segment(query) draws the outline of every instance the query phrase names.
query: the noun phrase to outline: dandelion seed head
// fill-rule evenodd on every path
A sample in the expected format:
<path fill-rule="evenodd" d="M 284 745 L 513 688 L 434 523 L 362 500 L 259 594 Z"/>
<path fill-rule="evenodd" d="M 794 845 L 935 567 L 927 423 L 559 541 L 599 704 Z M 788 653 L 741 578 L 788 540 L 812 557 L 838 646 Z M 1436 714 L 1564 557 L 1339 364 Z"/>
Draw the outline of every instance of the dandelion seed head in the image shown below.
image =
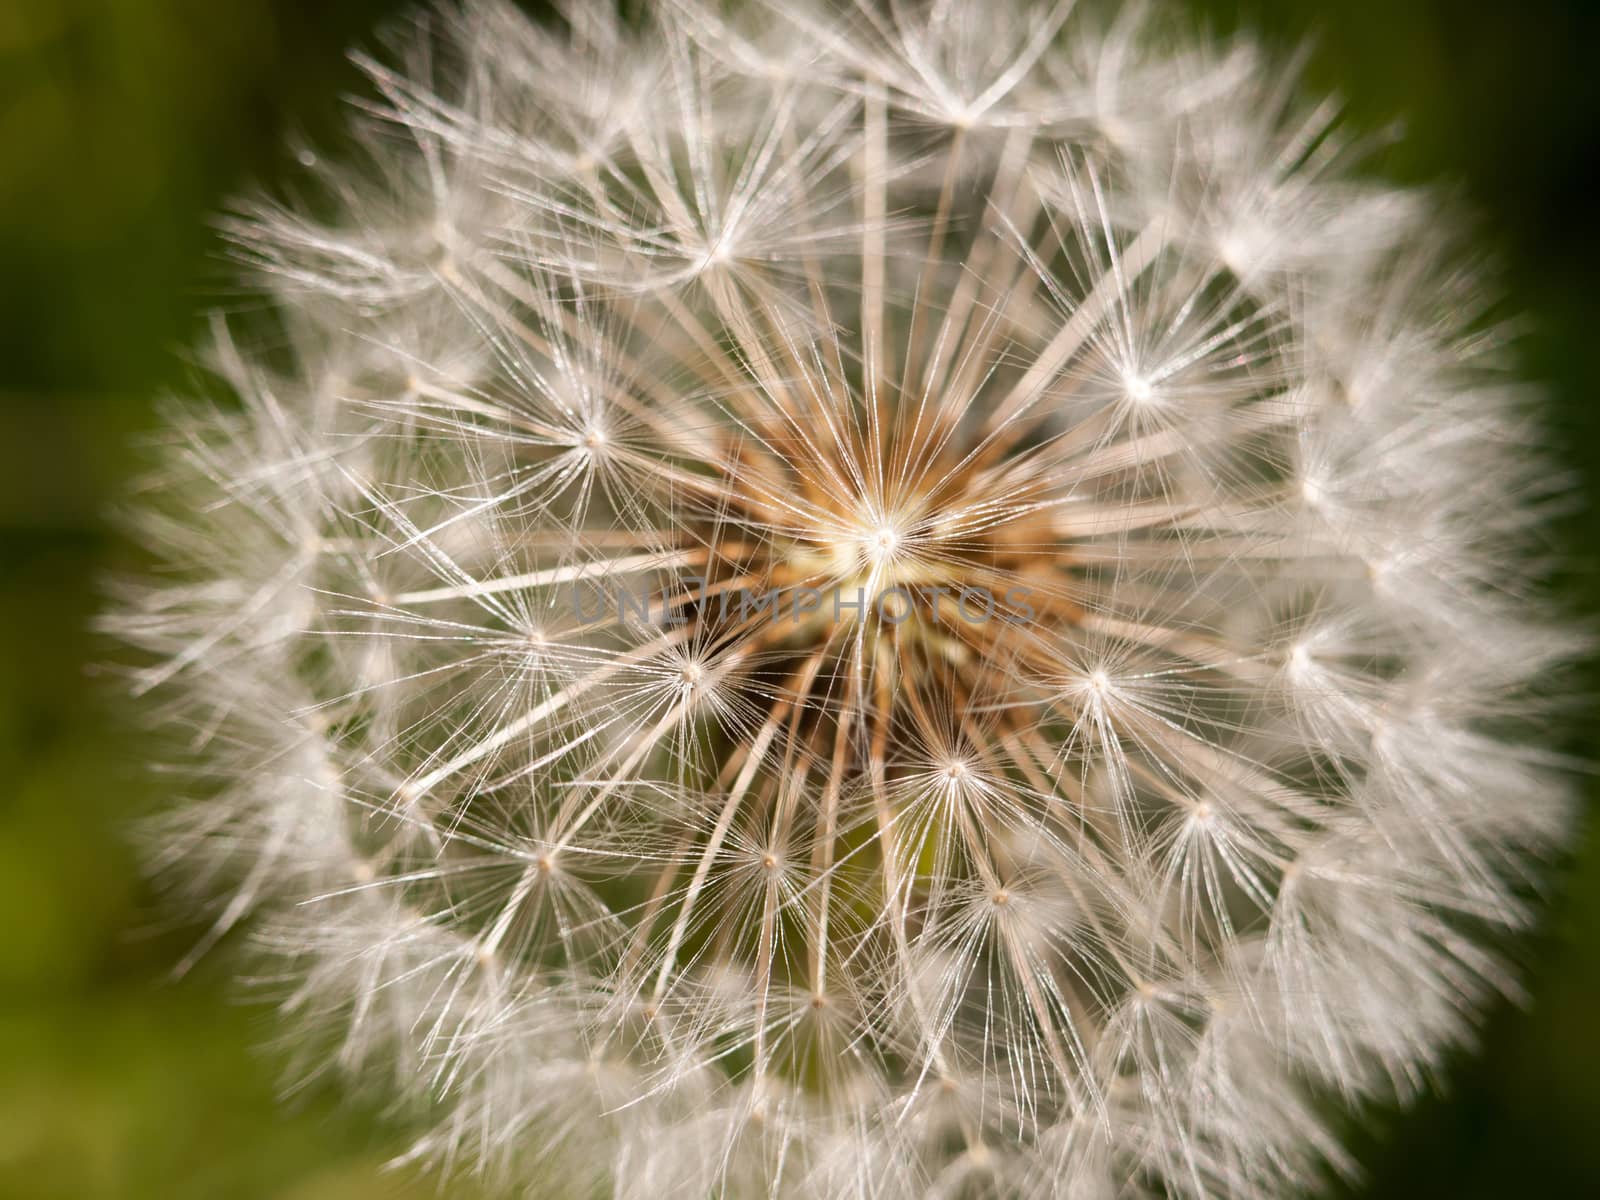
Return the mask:
<path fill-rule="evenodd" d="M 1325 1104 L 1415 1095 L 1513 975 L 1494 946 L 1533 919 L 1540 860 L 1567 837 L 1569 794 L 1537 733 L 1581 640 L 1542 598 L 1539 522 L 1566 485 L 1546 464 L 1483 279 L 1429 196 L 1359 176 L 1365 144 L 1246 40 L 1191 45 L 1137 4 L 1106 16 L 1078 5 L 652 0 L 636 20 L 574 0 L 541 25 L 502 0 L 460 0 L 420 12 L 368 58 L 352 161 L 299 149 L 300 187 L 243 205 L 225 230 L 270 313 L 214 323 L 208 362 L 225 400 L 177 410 L 137 525 L 162 570 L 128 585 L 108 625 L 139 651 L 132 688 L 176 739 L 196 797 L 148 826 L 151 865 L 213 919 L 195 955 L 246 925 L 301 1070 L 393 1094 L 427 1117 L 412 1158 L 572 1196 L 1282 1196 L 1350 1167 Z"/>

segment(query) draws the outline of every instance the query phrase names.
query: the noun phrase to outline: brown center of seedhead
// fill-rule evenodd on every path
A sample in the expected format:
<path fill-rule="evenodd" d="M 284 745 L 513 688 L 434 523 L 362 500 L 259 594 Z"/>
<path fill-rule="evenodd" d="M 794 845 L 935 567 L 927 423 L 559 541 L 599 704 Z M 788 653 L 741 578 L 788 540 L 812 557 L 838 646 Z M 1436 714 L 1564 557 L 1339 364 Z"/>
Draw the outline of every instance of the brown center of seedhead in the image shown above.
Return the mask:
<path fill-rule="evenodd" d="M 720 449 L 717 467 L 673 478 L 675 520 L 624 549 L 673 557 L 663 597 L 691 659 L 677 668 L 685 715 L 715 729 L 714 777 L 699 779 L 703 811 L 650 885 L 626 957 L 653 1014 L 697 961 L 725 958 L 754 973 L 759 995 L 788 986 L 817 1027 L 789 1045 L 752 1047 L 761 1069 L 813 1085 L 819 1056 L 842 1052 L 825 1040 L 851 1024 L 822 1016 L 850 997 L 851 958 L 874 938 L 913 936 L 927 916 L 924 875 L 953 851 L 993 910 L 1007 910 L 1026 875 L 982 810 L 994 788 L 1025 765 L 1036 788 L 1059 757 L 1040 732 L 1040 701 L 1018 702 L 1019 679 L 1059 669 L 1058 646 L 1082 616 L 1070 541 L 1054 523 L 1055 477 L 1030 471 L 1022 439 L 920 421 L 912 405 L 875 414 L 860 403 L 830 421 L 752 403 Z M 746 876 L 724 862 L 739 839 L 759 870 Z M 928 818 L 909 794 L 942 796 L 943 812 Z M 1037 994 L 1035 1020 L 1047 1029 L 1054 1020 Z M 1048 1051 L 1066 1071 L 1068 1051 L 1057 1043 Z M 717 913 L 742 914 L 731 928 Z"/>

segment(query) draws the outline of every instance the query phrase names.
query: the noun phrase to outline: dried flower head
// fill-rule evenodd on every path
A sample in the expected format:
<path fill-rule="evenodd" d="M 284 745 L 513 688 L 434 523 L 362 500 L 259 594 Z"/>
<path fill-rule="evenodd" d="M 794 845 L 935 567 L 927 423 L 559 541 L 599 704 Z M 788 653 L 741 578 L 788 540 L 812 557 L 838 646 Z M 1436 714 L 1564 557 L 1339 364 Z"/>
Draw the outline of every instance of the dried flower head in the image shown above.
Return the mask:
<path fill-rule="evenodd" d="M 1537 602 L 1532 549 L 1552 478 L 1502 366 L 1504 337 L 1425 197 L 1350 174 L 1361 147 L 1243 41 L 1196 48 L 1131 9 L 1104 23 L 1057 0 L 989 4 L 655 1 L 636 22 L 576 0 L 548 27 L 495 0 L 470 0 L 417 17 L 369 72 L 353 165 L 302 152 L 303 192 L 240 211 L 227 230 L 274 316 L 216 323 L 211 359 L 231 398 L 181 415 L 141 529 L 163 564 L 110 621 L 149 656 L 135 685 L 191 743 L 194 798 L 151 827 L 153 857 L 215 912 L 208 944 L 248 916 L 305 1066 L 423 1101 L 432 1123 L 415 1152 L 557 1196 L 1281 1196 L 1344 1164 L 1323 1101 L 1411 1094 L 1491 994 L 1512 989 L 1494 934 L 1524 922 L 1539 855 L 1564 837 L 1566 791 L 1527 732 L 1573 639 Z"/>

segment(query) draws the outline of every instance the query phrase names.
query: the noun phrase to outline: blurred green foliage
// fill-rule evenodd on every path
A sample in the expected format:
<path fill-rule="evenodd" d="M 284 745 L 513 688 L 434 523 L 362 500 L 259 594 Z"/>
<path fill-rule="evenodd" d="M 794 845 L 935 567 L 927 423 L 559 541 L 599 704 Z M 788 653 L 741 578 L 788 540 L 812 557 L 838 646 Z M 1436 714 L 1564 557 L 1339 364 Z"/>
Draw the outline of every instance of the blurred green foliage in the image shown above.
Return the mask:
<path fill-rule="evenodd" d="M 114 697 L 89 669 L 107 651 L 86 633 L 102 575 L 122 552 L 104 517 L 135 462 L 129 439 L 154 423 L 152 400 L 184 380 L 184 353 L 207 306 L 226 300 L 229 278 L 207 220 L 233 193 L 282 169 L 286 131 L 331 137 L 339 119 L 335 96 L 359 84 L 342 51 L 398 4 L 375 0 L 0 0 L 0 493 L 0 1198 L 114 1200 L 137 1197 L 335 1200 L 439 1195 L 436 1182 L 378 1168 L 402 1143 L 373 1112 L 321 1092 L 280 1105 L 269 1012 L 234 1002 L 220 955 L 180 982 L 169 974 L 194 932 L 162 925 L 123 838 L 125 822 L 155 802 L 130 737 L 110 716 Z M 1482 216 L 1484 241 L 1504 262 L 1513 305 L 1533 318 L 1524 350 L 1529 374 L 1550 382 L 1554 436 L 1592 489 L 1600 489 L 1600 244 L 1591 181 L 1600 177 L 1600 7 L 1587 0 L 1327 0 L 1191 0 L 1220 28 L 1247 22 L 1291 47 L 1312 32 L 1311 81 L 1346 95 L 1355 122 L 1373 129 L 1403 117 L 1408 137 L 1374 166 L 1403 180 L 1456 179 Z M 1600 860 L 1592 834 L 1561 878 L 1547 931 L 1526 949 L 1532 1004 L 1495 1014 L 1479 1055 L 1463 1055 L 1447 1074 L 1447 1094 L 1407 1114 L 1386 1114 L 1357 1142 L 1372 1178 L 1352 1195 L 1478 1197 L 1600 1195 Z M 1591 612 L 1600 593 L 1600 525 L 1587 507 L 1560 528 L 1569 563 L 1564 582 L 1573 604 Z M 1571 749 L 1593 753 L 1583 726 L 1570 735 Z"/>

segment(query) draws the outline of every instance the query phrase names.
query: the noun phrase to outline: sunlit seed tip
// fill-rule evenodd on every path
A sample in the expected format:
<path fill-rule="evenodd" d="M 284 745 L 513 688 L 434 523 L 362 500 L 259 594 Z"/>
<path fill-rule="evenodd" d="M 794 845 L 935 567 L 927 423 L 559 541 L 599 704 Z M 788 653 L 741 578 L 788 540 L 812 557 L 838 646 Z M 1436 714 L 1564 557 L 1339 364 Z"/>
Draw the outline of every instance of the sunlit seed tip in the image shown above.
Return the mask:
<path fill-rule="evenodd" d="M 1130 401 L 1137 405 L 1148 405 L 1156 399 L 1156 390 L 1152 382 L 1144 376 L 1136 374 L 1129 374 L 1124 376 L 1123 383 L 1125 394 Z"/>

